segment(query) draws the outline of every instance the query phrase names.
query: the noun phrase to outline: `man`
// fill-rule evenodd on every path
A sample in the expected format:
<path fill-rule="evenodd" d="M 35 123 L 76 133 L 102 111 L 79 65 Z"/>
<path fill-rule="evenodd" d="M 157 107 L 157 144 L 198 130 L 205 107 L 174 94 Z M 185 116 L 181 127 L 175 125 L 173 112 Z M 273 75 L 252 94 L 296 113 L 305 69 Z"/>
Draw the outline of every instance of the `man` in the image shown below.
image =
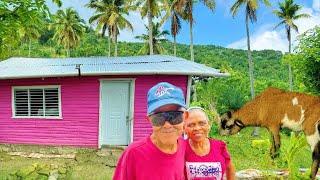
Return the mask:
<path fill-rule="evenodd" d="M 147 103 L 148 103 L 147 118 L 152 126 L 152 134 L 145 139 L 132 143 L 123 153 L 118 162 L 113 179 L 116 180 L 161 180 L 184 180 L 184 163 L 185 145 L 181 137 L 183 130 L 183 121 L 188 115 L 185 108 L 186 107 L 183 93 L 181 89 L 169 83 L 163 82 L 152 87 L 148 92 Z"/>

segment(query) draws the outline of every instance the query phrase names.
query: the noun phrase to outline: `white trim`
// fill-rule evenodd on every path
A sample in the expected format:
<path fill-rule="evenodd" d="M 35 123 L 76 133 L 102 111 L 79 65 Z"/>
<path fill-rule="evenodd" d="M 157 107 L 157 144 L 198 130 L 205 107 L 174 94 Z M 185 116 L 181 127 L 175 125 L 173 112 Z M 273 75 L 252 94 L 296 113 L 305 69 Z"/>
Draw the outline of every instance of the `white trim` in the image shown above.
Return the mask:
<path fill-rule="evenodd" d="M 192 76 L 188 76 L 187 85 L 186 100 L 186 104 L 188 108 L 190 106 L 191 92 L 192 80 Z"/>
<path fill-rule="evenodd" d="M 15 119 L 45 119 L 52 120 L 50 119 L 58 120 L 63 119 L 62 117 L 54 116 L 13 116 L 10 118 Z"/>
<path fill-rule="evenodd" d="M 102 85 L 104 81 L 124 82 L 128 82 L 130 87 L 129 88 L 129 96 L 130 101 L 129 108 L 129 112 L 128 112 L 131 117 L 128 118 L 132 120 L 131 121 L 129 126 L 130 134 L 130 138 L 128 138 L 129 142 L 128 143 L 129 145 L 132 141 L 133 143 L 133 137 L 134 113 L 134 108 L 135 90 L 135 82 L 136 78 L 103 78 L 99 79 L 100 83 L 99 92 L 99 127 L 98 144 L 98 148 L 101 148 L 102 144 L 102 120 L 103 122 L 102 115 Z"/>
<path fill-rule="evenodd" d="M 28 102 L 28 116 L 25 117 L 30 117 L 31 112 L 31 108 L 30 103 L 31 105 L 30 101 L 30 97 L 31 99 L 30 94 L 30 90 L 31 89 L 27 88 L 27 94 L 28 92 L 27 96 L 28 94 L 28 100 L 27 98 Z M 13 115 L 14 119 L 16 117 L 14 113 Z M 14 105 L 14 109 L 15 111 L 15 107 Z M 19 89 L 18 87 L 17 89 Z"/>
<path fill-rule="evenodd" d="M 61 85 L 58 85 L 58 91 L 59 105 L 59 116 L 62 120 L 62 105 L 61 90 Z"/>
<path fill-rule="evenodd" d="M 130 85 L 130 107 L 129 112 L 131 116 L 130 119 L 131 119 L 130 126 L 130 131 L 131 129 L 130 135 L 130 139 L 129 144 L 133 142 L 133 136 L 134 120 L 134 107 L 135 101 L 134 103 L 135 97 L 135 81 L 136 79 L 135 78 L 131 80 Z"/>
<path fill-rule="evenodd" d="M 41 85 L 43 86 L 33 85 L 35 86 L 32 85 L 28 86 L 12 86 L 12 88 L 19 89 L 34 88 L 59 88 L 62 86 L 60 85 Z"/>
<path fill-rule="evenodd" d="M 43 113 L 46 114 L 46 110 L 45 106 L 46 108 L 45 103 L 46 105 L 45 98 L 45 93 L 46 92 L 42 91 L 42 97 L 43 95 L 42 99 L 43 103 L 43 108 L 42 106 L 43 110 Z M 58 93 L 59 93 L 59 92 L 58 91 Z"/>
<path fill-rule="evenodd" d="M 11 87 L 12 91 L 11 97 L 12 96 L 11 100 L 12 110 L 12 118 L 15 119 L 63 119 L 62 117 L 62 113 L 61 90 L 61 85 L 42 85 L 40 86 L 36 85 L 34 85 L 29 86 L 13 86 Z M 19 89 L 27 89 L 28 93 L 28 104 L 30 104 L 30 100 L 29 93 L 30 89 L 35 89 L 37 88 L 41 89 L 52 88 L 57 88 L 58 90 L 58 97 L 59 103 L 58 101 L 59 116 L 30 116 L 30 108 L 28 105 L 28 112 L 29 116 L 15 116 L 15 101 L 14 90 Z"/>

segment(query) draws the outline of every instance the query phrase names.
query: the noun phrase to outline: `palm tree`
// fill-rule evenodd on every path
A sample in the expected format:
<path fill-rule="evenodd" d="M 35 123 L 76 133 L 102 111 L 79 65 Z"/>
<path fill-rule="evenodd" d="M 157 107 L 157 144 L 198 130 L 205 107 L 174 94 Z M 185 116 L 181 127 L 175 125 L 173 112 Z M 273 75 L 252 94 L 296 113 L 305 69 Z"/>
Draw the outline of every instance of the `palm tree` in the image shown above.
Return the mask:
<path fill-rule="evenodd" d="M 83 26 L 84 21 L 80 18 L 78 14 L 75 10 L 71 8 L 67 8 L 66 11 L 60 10 L 59 9 L 54 17 L 54 22 L 50 25 L 50 29 L 54 29 L 55 31 L 53 38 L 55 40 L 59 43 L 57 44 L 63 45 L 66 50 L 68 58 L 70 55 L 70 49 L 74 48 L 79 44 L 81 36 L 83 35 L 84 31 L 84 24 Z"/>
<path fill-rule="evenodd" d="M 181 20 L 183 17 L 182 11 L 185 1 L 186 0 L 171 0 L 167 9 L 166 10 L 166 14 L 162 20 L 161 19 L 161 24 L 162 24 L 170 18 L 171 22 L 171 35 L 173 36 L 174 42 L 174 56 L 176 56 L 176 37 L 180 31 L 181 27 Z"/>
<path fill-rule="evenodd" d="M 29 48 L 28 49 L 28 57 L 32 56 L 31 55 L 31 44 L 32 40 L 38 39 L 40 36 L 40 34 L 43 29 L 42 29 L 44 26 L 43 16 L 39 13 L 37 11 L 33 11 L 28 14 L 26 14 L 21 22 L 21 26 L 19 29 L 20 34 L 28 43 Z"/>
<path fill-rule="evenodd" d="M 133 3 L 136 8 L 140 11 L 142 17 L 146 17 L 147 15 L 148 23 L 148 29 L 149 45 L 150 51 L 149 49 L 149 54 L 152 55 L 154 54 L 154 48 L 153 50 L 154 45 L 152 45 L 153 39 L 153 35 L 154 33 L 152 32 L 154 28 L 152 27 L 153 25 L 152 19 L 155 17 L 159 17 L 161 15 L 161 11 L 167 6 L 167 0 L 129 0 L 129 4 L 131 4 Z"/>
<path fill-rule="evenodd" d="M 197 1 L 191 0 L 185 0 L 185 5 L 184 9 L 185 19 L 189 22 L 190 32 L 190 47 L 191 61 L 194 61 L 194 57 L 193 40 L 193 22 L 194 24 L 193 9 L 194 3 L 197 3 Z M 203 4 L 211 10 L 214 10 L 215 6 L 215 1 L 213 0 L 200 0 Z"/>
<path fill-rule="evenodd" d="M 113 42 L 115 45 L 115 49 L 114 56 L 117 56 L 118 53 L 117 48 L 117 38 L 119 34 L 120 30 L 127 28 L 133 31 L 133 27 L 129 21 L 124 17 L 128 15 L 128 7 L 124 5 L 123 1 L 119 0 L 115 0 L 110 3 L 109 2 L 105 0 L 106 1 L 97 1 L 90 3 L 89 7 L 93 7 L 97 9 L 97 14 L 91 17 L 89 20 L 90 23 L 94 22 L 94 21 L 98 23 L 98 29 L 102 27 L 102 34 L 104 35 L 105 32 L 108 28 L 109 38 L 112 37 Z M 109 55 L 110 53 L 110 45 L 109 47 Z"/>
<path fill-rule="evenodd" d="M 164 37 L 167 35 L 169 35 L 169 33 L 167 30 L 161 31 L 160 28 L 161 27 L 160 23 L 156 23 L 155 25 L 154 22 L 152 26 L 153 28 L 153 36 L 152 34 L 153 39 L 152 43 L 155 55 L 156 54 L 161 54 L 166 53 L 165 47 L 161 46 L 161 42 L 162 43 L 169 41 Z M 134 38 L 141 40 L 145 42 L 143 46 L 139 51 L 138 53 L 141 54 L 150 54 L 149 41 L 149 34 L 143 34 Z M 148 26 L 145 26 L 148 32 L 149 32 Z"/>
<path fill-rule="evenodd" d="M 96 30 L 99 31 L 101 31 L 101 36 L 104 37 L 107 30 L 108 34 L 108 55 L 110 58 L 111 54 L 111 29 L 108 25 L 108 20 L 110 16 L 109 4 L 111 3 L 111 0 L 105 0 L 100 2 L 96 0 L 91 0 L 86 6 L 93 9 L 96 9 L 95 15 L 89 18 L 89 22 L 90 24 L 95 23 L 97 24 Z"/>
<path fill-rule="evenodd" d="M 246 26 L 247 44 L 247 51 L 249 68 L 250 86 L 251 97 L 252 99 L 255 97 L 254 84 L 254 73 L 253 75 L 254 66 L 252 57 L 251 53 L 250 40 L 249 21 L 250 19 L 251 23 L 253 23 L 257 21 L 257 19 L 256 12 L 259 7 L 259 1 L 257 0 L 236 0 L 236 2 L 232 5 L 231 10 L 230 8 L 233 18 L 236 15 L 241 7 L 245 7 L 245 22 Z M 264 4 L 267 6 L 270 6 L 270 2 L 267 0 L 259 0 Z M 256 137 L 259 133 L 258 132 L 258 128 L 256 127 L 253 133 Z"/>
<path fill-rule="evenodd" d="M 113 41 L 115 44 L 115 52 L 114 56 L 117 56 L 117 38 L 119 34 L 120 30 L 124 29 L 126 28 L 131 30 L 132 31 L 133 31 L 133 27 L 129 21 L 125 18 L 125 15 L 128 15 L 128 12 L 126 8 L 123 7 L 125 6 L 119 6 L 113 5 L 111 11 L 111 15 L 110 15 L 108 23 L 111 28 L 111 32 Z"/>
<path fill-rule="evenodd" d="M 298 34 L 298 28 L 296 24 L 294 24 L 294 20 L 297 20 L 303 18 L 307 18 L 311 16 L 307 14 L 298 14 L 298 11 L 301 10 L 302 7 L 299 5 L 294 3 L 294 0 L 284 0 L 284 2 L 279 3 L 279 10 L 275 10 L 273 11 L 282 21 L 277 25 L 274 27 L 276 28 L 284 24 L 285 26 L 287 37 L 289 45 L 288 52 L 291 53 L 291 28 L 295 30 Z M 292 69 L 290 64 L 288 64 L 289 76 L 289 83 L 290 91 L 294 90 L 293 89 L 293 78 Z"/>

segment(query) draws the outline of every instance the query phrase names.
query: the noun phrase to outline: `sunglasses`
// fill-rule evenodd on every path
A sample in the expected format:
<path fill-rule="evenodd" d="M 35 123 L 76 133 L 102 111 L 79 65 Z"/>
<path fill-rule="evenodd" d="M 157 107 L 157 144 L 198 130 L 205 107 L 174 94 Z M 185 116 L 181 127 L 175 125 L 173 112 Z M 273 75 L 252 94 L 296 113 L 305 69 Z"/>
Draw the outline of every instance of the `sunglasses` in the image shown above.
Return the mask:
<path fill-rule="evenodd" d="M 182 116 L 184 112 L 182 111 L 168 111 L 166 112 L 160 112 L 149 115 L 150 118 L 153 126 L 163 126 L 167 120 L 171 125 L 175 125 L 179 124 L 183 122 L 183 116 Z"/>

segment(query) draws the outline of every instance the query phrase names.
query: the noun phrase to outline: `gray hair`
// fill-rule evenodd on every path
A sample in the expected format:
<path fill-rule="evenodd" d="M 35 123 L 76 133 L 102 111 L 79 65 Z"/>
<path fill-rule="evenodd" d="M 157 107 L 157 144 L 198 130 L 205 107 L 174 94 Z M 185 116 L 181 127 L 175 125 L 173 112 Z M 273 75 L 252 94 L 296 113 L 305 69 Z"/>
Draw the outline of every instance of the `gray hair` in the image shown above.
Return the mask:
<path fill-rule="evenodd" d="M 209 123 L 209 119 L 207 114 L 203 108 L 202 107 L 194 106 L 195 107 L 190 107 L 186 110 L 190 113 L 197 112 L 203 113 L 205 115 L 207 123 L 208 121 Z"/>

